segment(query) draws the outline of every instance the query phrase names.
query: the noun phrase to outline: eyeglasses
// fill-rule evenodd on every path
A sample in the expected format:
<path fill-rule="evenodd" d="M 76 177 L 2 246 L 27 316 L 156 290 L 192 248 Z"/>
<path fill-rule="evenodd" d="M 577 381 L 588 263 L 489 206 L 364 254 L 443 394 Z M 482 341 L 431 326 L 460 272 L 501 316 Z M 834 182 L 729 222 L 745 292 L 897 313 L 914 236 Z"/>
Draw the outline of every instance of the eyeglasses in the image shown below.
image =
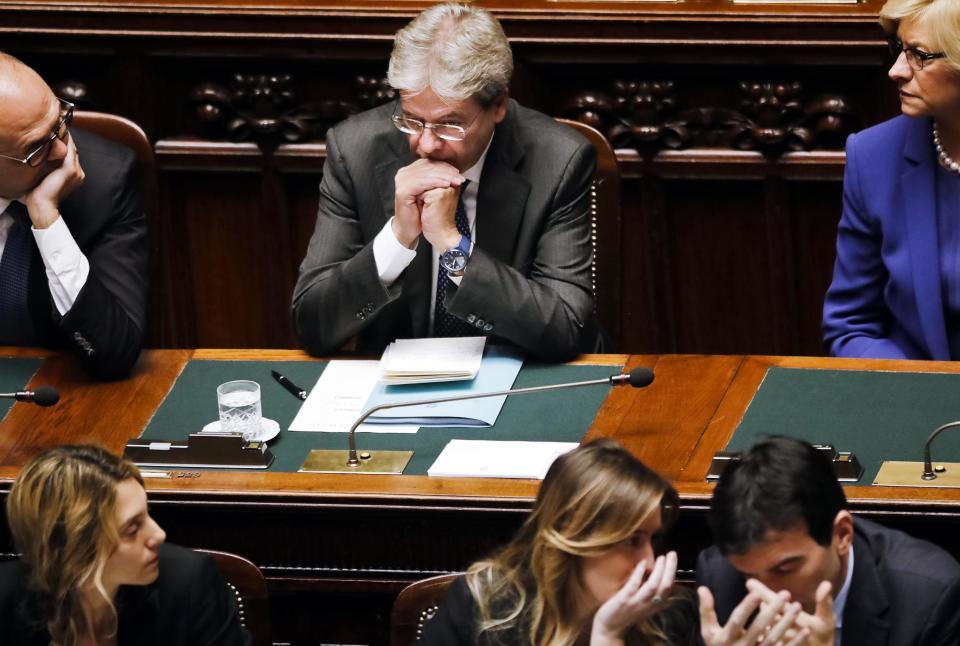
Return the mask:
<path fill-rule="evenodd" d="M 26 157 L 22 158 L 1 154 L 0 157 L 8 159 L 33 167 L 37 167 L 45 161 L 49 154 L 53 142 L 58 139 L 64 140 L 71 124 L 74 112 L 74 104 L 59 98 L 60 106 L 60 116 L 57 123 L 48 137 L 41 143 L 28 153 Z"/>
<path fill-rule="evenodd" d="M 911 69 L 915 71 L 919 71 L 923 69 L 926 63 L 933 60 L 944 58 L 945 54 L 942 52 L 933 53 L 927 52 L 912 46 L 904 46 L 903 42 L 895 35 L 890 35 L 887 39 L 890 53 L 894 60 L 899 59 L 901 52 L 905 54 L 907 62 Z"/>
<path fill-rule="evenodd" d="M 409 117 L 401 113 L 392 115 L 391 119 L 397 129 L 406 134 L 413 135 L 420 135 L 426 129 L 431 129 L 438 138 L 448 141 L 463 141 L 466 137 L 466 132 L 476 120 L 480 113 L 479 113 L 465 126 L 447 123 L 430 123 Z"/>

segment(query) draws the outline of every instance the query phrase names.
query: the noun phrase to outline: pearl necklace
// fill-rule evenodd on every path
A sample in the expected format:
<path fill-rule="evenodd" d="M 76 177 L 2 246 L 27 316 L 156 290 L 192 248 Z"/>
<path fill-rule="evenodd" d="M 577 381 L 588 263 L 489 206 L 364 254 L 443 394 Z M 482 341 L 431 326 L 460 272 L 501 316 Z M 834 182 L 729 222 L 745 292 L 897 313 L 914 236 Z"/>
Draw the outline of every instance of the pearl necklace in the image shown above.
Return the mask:
<path fill-rule="evenodd" d="M 934 122 L 933 131 L 933 141 L 941 164 L 950 171 L 956 174 L 960 174 L 960 164 L 952 159 L 946 152 L 941 143 L 936 124 Z"/>

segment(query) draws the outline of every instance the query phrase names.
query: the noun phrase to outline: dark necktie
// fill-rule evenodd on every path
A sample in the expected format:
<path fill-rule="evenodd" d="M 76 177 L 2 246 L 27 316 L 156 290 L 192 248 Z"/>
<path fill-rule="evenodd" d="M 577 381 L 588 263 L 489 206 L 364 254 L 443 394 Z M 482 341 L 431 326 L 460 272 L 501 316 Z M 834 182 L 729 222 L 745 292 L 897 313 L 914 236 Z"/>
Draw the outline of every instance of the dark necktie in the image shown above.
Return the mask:
<path fill-rule="evenodd" d="M 8 230 L 7 238 L 0 261 L 0 345 L 29 345 L 35 341 L 33 326 L 29 317 L 28 298 L 29 269 L 34 244 L 30 230 L 29 219 L 25 211 L 19 203 L 11 203 L 6 213 L 14 218 L 14 223 Z"/>
<path fill-rule="evenodd" d="M 447 271 L 441 264 L 438 268 L 434 323 L 434 337 L 479 336 L 478 330 L 464 321 L 454 316 L 447 311 L 444 303 L 447 287 L 452 284 Z M 470 233 L 468 220 L 463 202 L 463 195 L 469 183 L 468 179 L 461 185 L 455 216 L 455 222 L 458 230 L 461 234 L 469 237 Z"/>

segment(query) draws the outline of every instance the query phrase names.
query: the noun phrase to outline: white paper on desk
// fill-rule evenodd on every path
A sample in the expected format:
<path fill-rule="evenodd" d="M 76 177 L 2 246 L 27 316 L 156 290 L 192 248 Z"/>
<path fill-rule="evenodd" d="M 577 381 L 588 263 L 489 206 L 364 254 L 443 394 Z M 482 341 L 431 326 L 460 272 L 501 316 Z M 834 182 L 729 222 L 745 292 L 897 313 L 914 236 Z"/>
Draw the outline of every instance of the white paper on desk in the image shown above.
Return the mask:
<path fill-rule="evenodd" d="M 379 379 L 379 362 L 374 360 L 336 360 L 330 361 L 290 426 L 289 431 L 328 432 L 347 432 L 363 411 L 364 406 Z M 385 425 L 363 424 L 356 431 L 361 432 L 415 433 L 420 427 L 416 425 Z"/>
<path fill-rule="evenodd" d="M 462 477 L 490 477 L 543 479 L 550 466 L 557 457 L 577 447 L 578 443 L 572 442 L 489 441 L 485 440 L 464 440 L 454 439 L 449 442 L 426 473 L 431 476 Z"/>
<path fill-rule="evenodd" d="M 380 363 L 381 381 L 388 384 L 412 384 L 474 379 L 480 369 L 486 341 L 485 335 L 477 337 L 464 337 L 399 339 L 388 345 L 382 356 Z"/>

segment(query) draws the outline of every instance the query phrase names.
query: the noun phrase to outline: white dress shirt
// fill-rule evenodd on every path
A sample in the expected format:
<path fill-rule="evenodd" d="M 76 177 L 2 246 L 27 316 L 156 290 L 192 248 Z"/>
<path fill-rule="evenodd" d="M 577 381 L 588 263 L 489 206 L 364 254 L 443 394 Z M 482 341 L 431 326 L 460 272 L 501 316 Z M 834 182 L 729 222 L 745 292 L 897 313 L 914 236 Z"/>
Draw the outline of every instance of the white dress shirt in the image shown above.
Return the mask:
<path fill-rule="evenodd" d="M 391 286 L 416 256 L 416 245 L 410 250 L 398 241 L 393 231 L 391 217 L 373 241 L 374 259 L 381 282 L 387 287 Z M 464 191 L 462 198 L 469 225 L 471 244 L 471 253 L 477 239 L 476 224 L 476 215 L 478 188 L 484 162 L 493 138 L 491 134 L 491 138 L 477 162 L 462 175 L 471 182 Z M 436 290 L 440 255 L 447 250 L 432 246 L 432 254 L 430 327 L 432 331 L 435 312 Z M 448 278 L 459 286 L 463 276 Z"/>
<path fill-rule="evenodd" d="M 854 568 L 854 554 L 853 545 L 851 542 L 848 560 L 847 571 L 844 583 L 840 591 L 834 600 L 833 607 L 835 618 L 835 642 L 836 646 L 841 646 L 841 633 L 843 613 L 848 596 Z"/>
<path fill-rule="evenodd" d="M 89 262 L 78 246 L 62 217 L 58 217 L 48 229 L 31 229 L 45 267 L 51 296 L 58 311 L 62 317 L 72 308 L 89 275 Z M 2 258 L 10 228 L 14 222 L 13 218 L 5 212 L 12 200 L 0 198 L 0 260 Z"/>

